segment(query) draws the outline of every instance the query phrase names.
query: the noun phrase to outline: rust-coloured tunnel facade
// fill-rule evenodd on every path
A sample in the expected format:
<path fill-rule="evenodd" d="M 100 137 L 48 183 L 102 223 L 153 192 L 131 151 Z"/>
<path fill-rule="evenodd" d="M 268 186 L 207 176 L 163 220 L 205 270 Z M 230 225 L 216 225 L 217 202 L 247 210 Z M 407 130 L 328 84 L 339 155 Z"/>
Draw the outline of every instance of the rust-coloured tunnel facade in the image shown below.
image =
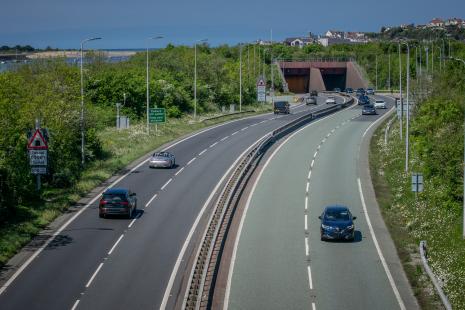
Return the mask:
<path fill-rule="evenodd" d="M 322 91 L 329 90 L 336 88 L 344 89 L 350 87 L 355 89 L 361 87 L 367 87 L 367 83 L 363 79 L 359 71 L 354 63 L 350 61 L 346 62 L 312 61 L 280 61 L 278 64 L 284 74 L 284 77 L 288 86 L 289 91 L 296 93 L 307 93 L 312 90 Z"/>

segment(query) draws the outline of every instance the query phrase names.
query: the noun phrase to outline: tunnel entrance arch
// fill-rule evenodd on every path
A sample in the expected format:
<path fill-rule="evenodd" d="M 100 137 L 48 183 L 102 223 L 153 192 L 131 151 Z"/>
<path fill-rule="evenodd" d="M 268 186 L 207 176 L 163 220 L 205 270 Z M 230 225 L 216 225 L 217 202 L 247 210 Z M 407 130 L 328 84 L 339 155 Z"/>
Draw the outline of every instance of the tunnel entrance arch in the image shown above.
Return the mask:
<path fill-rule="evenodd" d="M 367 87 L 367 83 L 362 77 L 356 64 L 352 60 L 342 61 L 321 60 L 293 61 L 278 61 L 277 63 L 282 74 L 281 76 L 287 84 L 290 91 L 296 93 L 307 93 L 312 90 L 323 91 L 329 91 L 339 87 L 342 90 L 348 87 L 352 88 Z"/>

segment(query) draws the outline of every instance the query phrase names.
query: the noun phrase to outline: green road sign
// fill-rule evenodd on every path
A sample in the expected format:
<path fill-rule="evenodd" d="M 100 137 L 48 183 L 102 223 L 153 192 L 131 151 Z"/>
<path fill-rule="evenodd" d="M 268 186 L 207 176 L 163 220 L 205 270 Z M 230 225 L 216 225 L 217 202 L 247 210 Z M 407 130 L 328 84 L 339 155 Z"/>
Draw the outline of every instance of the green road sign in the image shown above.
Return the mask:
<path fill-rule="evenodd" d="M 149 112 L 149 122 L 152 123 L 163 123 L 166 121 L 165 108 L 151 108 Z"/>

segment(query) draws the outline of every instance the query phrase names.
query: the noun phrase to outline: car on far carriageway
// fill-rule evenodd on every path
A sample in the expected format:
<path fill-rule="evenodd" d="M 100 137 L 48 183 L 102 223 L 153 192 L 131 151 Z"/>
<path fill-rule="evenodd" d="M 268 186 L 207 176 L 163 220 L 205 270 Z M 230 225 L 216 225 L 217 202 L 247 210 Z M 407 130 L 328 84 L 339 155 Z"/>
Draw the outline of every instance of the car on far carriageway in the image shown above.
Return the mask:
<path fill-rule="evenodd" d="M 348 240 L 353 241 L 355 237 L 355 232 L 354 221 L 356 217 L 352 215 L 348 207 L 341 205 L 330 205 L 325 208 L 323 212 L 319 217 L 321 221 L 320 228 L 320 234 L 321 240 Z"/>
<path fill-rule="evenodd" d="M 317 104 L 317 100 L 316 97 L 312 96 L 308 96 L 310 97 L 306 97 L 305 100 L 306 105 L 315 104 L 315 105 Z"/>
<path fill-rule="evenodd" d="M 345 92 L 349 94 L 349 93 L 353 93 L 353 88 L 347 88 L 346 87 Z"/>
<path fill-rule="evenodd" d="M 122 188 L 110 188 L 105 191 L 102 195 L 99 202 L 99 217 L 103 218 L 109 215 L 122 215 L 131 218 L 137 208 L 137 200 L 136 193 L 134 193 L 128 189 Z"/>
<path fill-rule="evenodd" d="M 365 106 L 364 104 L 362 111 L 362 115 L 376 115 L 377 113 L 375 106 L 372 104 L 366 104 Z"/>
<path fill-rule="evenodd" d="M 386 103 L 384 100 L 380 99 L 376 99 L 374 105 L 376 109 L 385 109 L 387 108 Z"/>
<path fill-rule="evenodd" d="M 149 167 L 152 168 L 171 168 L 175 167 L 175 157 L 174 155 L 170 153 L 165 151 L 166 152 L 155 152 L 151 157 L 149 160 Z"/>
<path fill-rule="evenodd" d="M 367 88 L 366 93 L 368 95 L 374 95 L 375 93 L 374 89 L 372 88 Z"/>
<path fill-rule="evenodd" d="M 336 104 L 336 100 L 334 96 L 329 96 L 326 100 L 326 104 Z"/>

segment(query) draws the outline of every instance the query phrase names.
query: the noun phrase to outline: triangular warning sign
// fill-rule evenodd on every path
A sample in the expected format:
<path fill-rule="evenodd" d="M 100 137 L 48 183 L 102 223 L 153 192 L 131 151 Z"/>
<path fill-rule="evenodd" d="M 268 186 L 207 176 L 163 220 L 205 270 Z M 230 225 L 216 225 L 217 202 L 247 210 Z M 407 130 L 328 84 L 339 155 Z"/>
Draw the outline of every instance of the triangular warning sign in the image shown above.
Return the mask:
<path fill-rule="evenodd" d="M 28 145 L 28 149 L 48 149 L 48 146 L 46 141 L 41 133 L 40 129 L 37 129 L 29 141 Z"/>
<path fill-rule="evenodd" d="M 263 79 L 259 79 L 257 83 L 257 86 L 265 86 L 265 83 Z"/>

